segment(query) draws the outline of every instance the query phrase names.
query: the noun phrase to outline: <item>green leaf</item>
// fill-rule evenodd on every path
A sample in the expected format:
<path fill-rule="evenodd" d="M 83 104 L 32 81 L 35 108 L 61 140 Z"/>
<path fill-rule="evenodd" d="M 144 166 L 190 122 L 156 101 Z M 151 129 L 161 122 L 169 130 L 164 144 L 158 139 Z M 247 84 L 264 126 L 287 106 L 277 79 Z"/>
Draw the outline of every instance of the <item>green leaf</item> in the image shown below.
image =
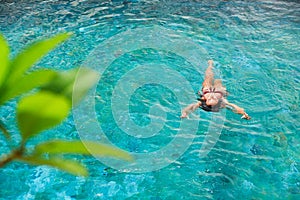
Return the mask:
<path fill-rule="evenodd" d="M 31 67 L 39 60 L 51 50 L 64 41 L 71 35 L 67 33 L 62 33 L 64 34 L 59 34 L 49 39 L 47 39 L 37 42 L 33 43 L 33 44 L 26 48 L 20 53 L 12 60 L 10 70 L 11 73 L 8 80 L 9 84 L 13 84 L 15 82 Z"/>
<path fill-rule="evenodd" d="M 72 99 L 73 105 L 75 105 L 85 96 L 89 89 L 90 89 L 98 82 L 100 75 L 95 71 L 85 68 L 80 68 L 80 69 L 77 74 L 76 79 L 73 85 L 69 88 L 68 89 L 69 94 L 72 95 Z"/>
<path fill-rule="evenodd" d="M 71 106 L 69 101 L 63 96 L 54 94 L 50 92 L 39 92 L 32 95 L 24 97 L 17 105 L 17 117 L 18 125 L 20 129 L 22 136 L 23 141 L 25 141 L 32 136 L 44 130 L 52 127 L 62 122 L 67 116 L 70 110 Z"/>
<path fill-rule="evenodd" d="M 6 77 L 7 73 L 9 69 L 9 47 L 4 37 L 0 34 L 0 64 L 1 62 L 0 69 L 0 89 L 2 85 L 2 84 Z"/>
<path fill-rule="evenodd" d="M 124 160 L 131 161 L 133 160 L 132 156 L 124 151 L 118 148 L 90 141 L 71 141 L 55 140 L 51 140 L 53 141 L 48 141 L 40 144 L 35 147 L 35 153 L 37 154 L 41 154 L 45 153 L 50 154 L 71 154 L 92 155 L 106 157 L 112 157 L 119 158 Z"/>
<path fill-rule="evenodd" d="M 81 99 L 88 91 L 98 80 L 99 78 L 99 74 L 95 71 L 90 69 L 84 68 L 80 67 L 82 68 L 77 69 L 73 69 L 69 71 L 63 72 L 58 74 L 56 78 L 50 83 L 44 87 L 42 88 L 45 90 L 51 91 L 65 96 L 73 102 L 73 104 L 77 104 Z"/>
<path fill-rule="evenodd" d="M 74 69 L 58 73 L 51 83 L 48 84 L 41 88 L 44 90 L 50 91 L 54 93 L 60 94 L 65 96 L 69 96 L 66 89 L 73 85 L 78 69 L 77 67 L 76 69 Z"/>
<path fill-rule="evenodd" d="M 41 86 L 46 84 L 54 78 L 57 73 L 57 72 L 50 70 L 38 70 L 24 76 L 19 80 L 12 85 L 6 85 L 6 89 L 3 92 L 0 97 L 0 104 L 1 104 L 21 94 L 23 94 L 33 89 Z"/>
<path fill-rule="evenodd" d="M 18 160 L 29 164 L 32 165 L 46 165 L 60 169 L 74 175 L 84 176 L 88 176 L 88 172 L 86 168 L 80 163 L 75 161 L 62 159 L 62 158 L 55 157 L 51 157 L 48 159 L 42 158 L 38 156 L 32 156 L 28 157 L 24 157 L 18 158 Z"/>

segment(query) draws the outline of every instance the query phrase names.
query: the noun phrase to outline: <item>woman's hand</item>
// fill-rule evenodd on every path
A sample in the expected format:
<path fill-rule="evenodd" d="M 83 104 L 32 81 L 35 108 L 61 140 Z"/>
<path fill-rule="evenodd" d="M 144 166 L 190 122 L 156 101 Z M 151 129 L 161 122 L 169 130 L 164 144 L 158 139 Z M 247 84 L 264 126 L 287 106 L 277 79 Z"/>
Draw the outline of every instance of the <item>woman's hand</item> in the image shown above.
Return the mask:
<path fill-rule="evenodd" d="M 251 118 L 245 111 L 241 118 L 243 119 L 250 120 Z"/>
<path fill-rule="evenodd" d="M 185 112 L 183 112 L 180 117 L 181 118 L 187 118 L 188 116 L 189 115 Z"/>
<path fill-rule="evenodd" d="M 180 117 L 183 118 L 188 118 L 188 114 L 189 114 L 194 111 L 201 106 L 201 102 L 199 101 L 196 103 L 194 103 L 189 105 L 185 108 L 184 108 Z"/>

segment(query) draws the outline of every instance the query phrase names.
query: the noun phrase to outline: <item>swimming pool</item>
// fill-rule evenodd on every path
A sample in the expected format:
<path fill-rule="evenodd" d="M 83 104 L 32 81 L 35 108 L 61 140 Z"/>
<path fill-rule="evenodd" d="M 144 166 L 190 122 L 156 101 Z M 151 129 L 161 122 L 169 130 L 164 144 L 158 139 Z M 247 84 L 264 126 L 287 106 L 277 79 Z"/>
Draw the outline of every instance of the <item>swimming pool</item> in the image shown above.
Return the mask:
<path fill-rule="evenodd" d="M 95 116 L 102 131 L 112 143 L 130 152 L 149 154 L 169 145 L 181 130 L 180 107 L 193 102 L 197 98 L 196 93 L 201 84 L 208 59 L 213 59 L 215 63 L 216 76 L 222 78 L 230 94 L 228 99 L 246 109 L 253 118 L 249 121 L 242 121 L 239 116 L 224 110 L 220 115 L 225 117 L 220 134 L 216 143 L 206 156 L 199 158 L 199 153 L 214 118 L 213 114 L 198 110 L 190 119 L 183 121 L 196 127 L 195 133 L 187 132 L 187 147 L 167 165 L 137 173 L 132 169 L 122 173 L 108 164 L 104 165 L 96 159 L 77 157 L 88 166 L 91 176 L 87 178 L 75 177 L 48 167 L 34 167 L 16 163 L 10 165 L 0 171 L 0 199 L 300 199 L 299 113 L 300 47 L 300 4 L 296 1 L 181 1 L 177 0 L 151 1 L 128 0 L 124 1 L 48 1 L 25 1 L 1 1 L 0 14 L 1 32 L 11 45 L 12 53 L 16 54 L 23 46 L 38 38 L 44 38 L 53 34 L 66 31 L 74 33 L 73 37 L 42 60 L 36 67 L 45 67 L 64 70 L 83 65 L 90 65 L 95 68 L 102 69 L 102 76 L 95 90 L 94 100 Z M 75 122 L 79 119 L 75 112 L 60 126 L 41 135 L 31 143 L 50 138 L 84 138 Z M 1 108 L 1 120 L 7 124 L 16 142 L 20 139 L 14 124 L 14 110 L 15 101 Z M 125 129 L 129 123 L 137 124 L 137 129 L 151 124 L 156 121 L 160 130 L 140 129 L 150 134 L 144 137 Z M 121 108 L 117 101 L 128 95 L 128 113 L 117 113 Z M 98 63 L 104 59 L 114 59 L 106 67 Z M 1 153 L 6 151 L 7 147 L 1 134 Z M 122 51 L 111 51 L 124 44 Z M 159 70 L 143 74 L 147 70 L 156 68 Z M 125 79 L 126 88 L 122 88 Z"/>

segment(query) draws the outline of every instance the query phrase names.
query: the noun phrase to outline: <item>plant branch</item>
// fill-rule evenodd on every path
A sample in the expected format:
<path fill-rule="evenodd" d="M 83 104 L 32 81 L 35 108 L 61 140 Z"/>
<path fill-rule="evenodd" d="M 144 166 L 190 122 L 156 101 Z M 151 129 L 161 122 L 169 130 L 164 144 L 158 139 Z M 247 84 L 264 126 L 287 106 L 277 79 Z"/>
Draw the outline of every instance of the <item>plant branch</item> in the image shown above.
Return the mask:
<path fill-rule="evenodd" d="M 17 149 L 12 151 L 10 154 L 6 155 L 2 158 L 0 160 L 0 168 L 4 167 L 7 164 L 14 160 L 14 159 L 22 157 L 22 156 L 24 152 L 24 148 L 22 145 L 21 147 Z"/>

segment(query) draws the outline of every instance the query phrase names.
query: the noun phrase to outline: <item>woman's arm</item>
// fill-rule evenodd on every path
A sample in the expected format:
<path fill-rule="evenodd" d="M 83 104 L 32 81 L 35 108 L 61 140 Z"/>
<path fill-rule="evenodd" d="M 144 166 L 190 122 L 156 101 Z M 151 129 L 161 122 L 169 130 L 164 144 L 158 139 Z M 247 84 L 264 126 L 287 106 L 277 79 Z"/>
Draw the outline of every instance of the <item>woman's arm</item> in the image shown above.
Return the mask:
<path fill-rule="evenodd" d="M 194 111 L 201 106 L 201 102 L 199 101 L 196 103 L 194 103 L 189 105 L 185 108 L 182 110 L 181 118 L 186 118 L 189 116 L 187 115 Z"/>
<path fill-rule="evenodd" d="M 230 103 L 225 99 L 223 99 L 223 101 L 225 104 L 228 109 L 228 105 L 229 107 L 232 111 L 238 114 L 242 115 L 242 117 L 240 118 L 250 120 L 251 118 L 245 111 L 244 109 L 232 103 Z"/>

